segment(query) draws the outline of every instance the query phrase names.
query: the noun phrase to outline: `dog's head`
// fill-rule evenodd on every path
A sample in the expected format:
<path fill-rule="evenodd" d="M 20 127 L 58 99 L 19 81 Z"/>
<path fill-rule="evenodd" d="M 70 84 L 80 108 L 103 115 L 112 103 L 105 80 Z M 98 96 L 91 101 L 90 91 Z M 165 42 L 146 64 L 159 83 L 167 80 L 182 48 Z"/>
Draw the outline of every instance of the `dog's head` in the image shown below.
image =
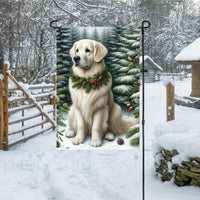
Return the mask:
<path fill-rule="evenodd" d="M 99 62 L 105 57 L 107 53 L 107 51 L 106 47 L 102 44 L 93 40 L 84 39 L 76 42 L 74 44 L 70 51 L 70 54 L 74 63 L 75 66 L 84 68 L 86 69 L 90 67 L 92 63 Z"/>

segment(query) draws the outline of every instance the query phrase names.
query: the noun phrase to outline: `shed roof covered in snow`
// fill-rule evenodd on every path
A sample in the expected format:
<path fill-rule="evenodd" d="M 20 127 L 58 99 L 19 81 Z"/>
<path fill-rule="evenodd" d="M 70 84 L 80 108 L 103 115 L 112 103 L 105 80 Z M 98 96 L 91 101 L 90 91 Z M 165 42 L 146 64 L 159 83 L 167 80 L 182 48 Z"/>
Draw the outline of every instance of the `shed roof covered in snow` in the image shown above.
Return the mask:
<path fill-rule="evenodd" d="M 145 55 L 144 58 L 144 62 L 146 62 L 146 61 L 151 63 L 153 66 L 162 71 L 164 69 L 158 65 L 158 64 L 154 62 L 152 58 L 151 58 L 147 55 Z M 140 64 L 142 64 L 142 55 L 140 58 Z"/>
<path fill-rule="evenodd" d="M 191 64 L 195 62 L 200 62 L 200 38 L 197 39 L 182 50 L 175 58 L 175 60 L 182 64 Z"/>

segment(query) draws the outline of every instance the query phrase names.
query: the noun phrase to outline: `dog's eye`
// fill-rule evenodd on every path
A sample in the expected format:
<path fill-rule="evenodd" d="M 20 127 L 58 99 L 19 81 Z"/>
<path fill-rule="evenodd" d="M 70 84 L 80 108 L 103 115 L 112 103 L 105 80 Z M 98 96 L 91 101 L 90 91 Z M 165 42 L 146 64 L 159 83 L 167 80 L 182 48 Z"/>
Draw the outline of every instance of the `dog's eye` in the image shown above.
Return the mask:
<path fill-rule="evenodd" d="M 88 53 L 89 52 L 91 51 L 87 48 L 87 49 L 84 51 Z"/>
<path fill-rule="evenodd" d="M 78 48 L 77 50 L 76 48 L 76 52 L 79 52 Z"/>

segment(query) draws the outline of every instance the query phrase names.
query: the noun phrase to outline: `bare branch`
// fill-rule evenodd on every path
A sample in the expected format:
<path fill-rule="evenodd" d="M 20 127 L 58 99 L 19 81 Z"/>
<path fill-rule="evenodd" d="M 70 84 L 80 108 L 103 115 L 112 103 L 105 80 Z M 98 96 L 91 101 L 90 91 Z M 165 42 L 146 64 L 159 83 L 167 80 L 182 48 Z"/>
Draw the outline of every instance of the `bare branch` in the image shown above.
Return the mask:
<path fill-rule="evenodd" d="M 93 8 L 102 9 L 111 10 L 113 9 L 103 6 L 90 5 L 82 2 L 78 0 L 75 2 L 77 3 L 85 8 L 90 9 L 91 8 L 95 9 Z"/>
<path fill-rule="evenodd" d="M 42 2 L 42 6 L 43 10 L 46 15 L 51 21 L 54 20 L 47 12 L 45 8 L 44 1 L 44 0 Z"/>
<path fill-rule="evenodd" d="M 70 12 L 66 10 L 59 6 L 57 2 L 54 0 L 52 1 L 55 3 L 56 7 L 63 11 L 64 12 L 68 14 L 72 17 L 78 20 L 83 21 L 81 19 Z"/>

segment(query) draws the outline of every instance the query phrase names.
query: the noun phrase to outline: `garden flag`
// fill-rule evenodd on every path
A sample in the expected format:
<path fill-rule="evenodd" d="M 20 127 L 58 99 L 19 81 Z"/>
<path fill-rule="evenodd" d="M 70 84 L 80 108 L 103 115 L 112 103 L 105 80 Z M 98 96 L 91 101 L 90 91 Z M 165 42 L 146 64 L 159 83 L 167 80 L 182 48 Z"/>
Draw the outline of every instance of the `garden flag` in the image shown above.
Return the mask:
<path fill-rule="evenodd" d="M 139 96 L 140 76 L 139 55 L 140 39 L 139 30 L 133 27 L 85 27 L 63 28 L 59 27 L 57 30 L 57 147 L 63 149 L 85 149 L 98 147 L 107 149 L 118 148 L 131 148 L 139 143 Z"/>

